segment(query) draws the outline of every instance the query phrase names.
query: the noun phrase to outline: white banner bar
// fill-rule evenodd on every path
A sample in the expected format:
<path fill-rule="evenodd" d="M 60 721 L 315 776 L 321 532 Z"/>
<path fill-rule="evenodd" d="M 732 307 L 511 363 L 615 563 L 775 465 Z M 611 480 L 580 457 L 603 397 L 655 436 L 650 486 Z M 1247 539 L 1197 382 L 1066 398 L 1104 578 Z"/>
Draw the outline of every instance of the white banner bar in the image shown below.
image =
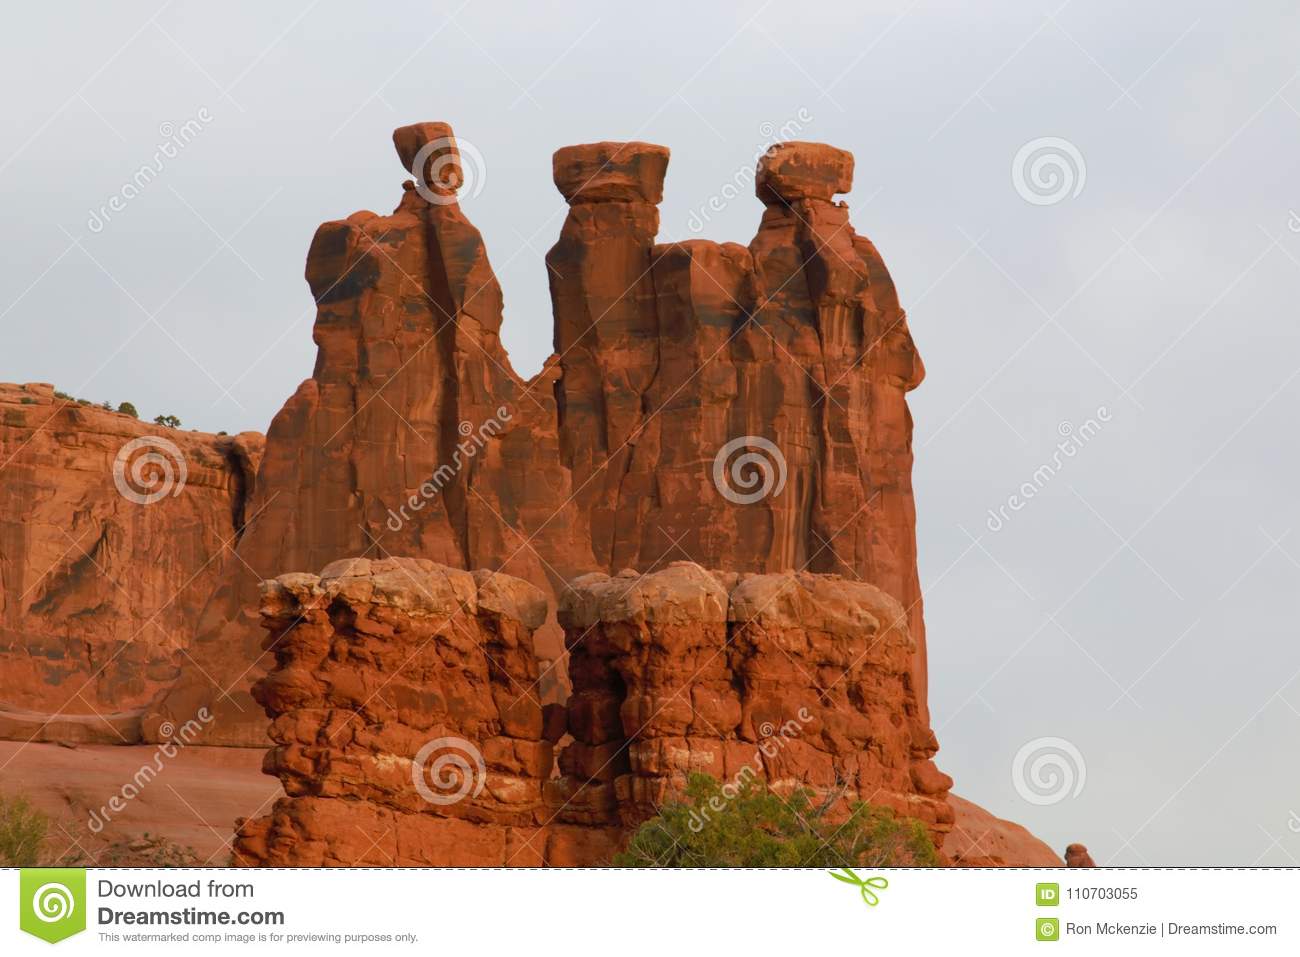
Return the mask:
<path fill-rule="evenodd" d="M 525 953 L 531 955 L 576 955 L 604 949 L 624 957 L 675 953 L 688 943 L 690 952 L 839 953 L 894 945 L 910 953 L 971 952 L 1051 955 L 1044 945 L 1096 953 L 1289 954 L 1300 952 L 1300 922 L 1294 903 L 1300 890 L 1300 869 L 1098 869 L 1082 870 L 861 870 L 836 876 L 825 870 L 248 870 L 231 869 L 4 871 L 2 880 L 12 908 L 4 954 L 47 954 L 52 940 L 61 954 L 303 953 Z"/>

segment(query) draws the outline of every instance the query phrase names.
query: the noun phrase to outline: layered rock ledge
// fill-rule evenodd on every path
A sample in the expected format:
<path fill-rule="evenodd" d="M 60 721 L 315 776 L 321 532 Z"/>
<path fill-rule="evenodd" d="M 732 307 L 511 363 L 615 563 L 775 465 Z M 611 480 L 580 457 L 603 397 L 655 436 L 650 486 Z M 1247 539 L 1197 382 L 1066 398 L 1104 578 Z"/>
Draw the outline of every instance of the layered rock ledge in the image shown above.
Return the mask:
<path fill-rule="evenodd" d="M 684 561 L 650 575 L 586 575 L 569 584 L 561 611 L 575 688 L 566 709 L 541 704 L 532 636 L 546 618 L 546 596 L 528 583 L 496 572 L 464 572 L 421 559 L 339 561 L 317 575 L 289 574 L 264 584 L 261 614 L 276 665 L 252 691 L 273 721 L 265 771 L 278 777 L 287 793 L 265 817 L 241 823 L 235 843 L 236 864 L 277 866 L 604 864 L 634 829 L 683 787 L 691 770 L 728 780 L 767 781 L 777 791 L 804 786 L 835 802 L 870 801 L 924 821 L 940 844 L 953 818 L 945 800 L 952 781 L 932 766 L 935 742 L 917 707 L 909 669 L 913 644 L 902 607 L 875 587 L 834 576 L 803 574 L 713 574 Z M 553 756 L 566 728 L 573 738 Z"/>

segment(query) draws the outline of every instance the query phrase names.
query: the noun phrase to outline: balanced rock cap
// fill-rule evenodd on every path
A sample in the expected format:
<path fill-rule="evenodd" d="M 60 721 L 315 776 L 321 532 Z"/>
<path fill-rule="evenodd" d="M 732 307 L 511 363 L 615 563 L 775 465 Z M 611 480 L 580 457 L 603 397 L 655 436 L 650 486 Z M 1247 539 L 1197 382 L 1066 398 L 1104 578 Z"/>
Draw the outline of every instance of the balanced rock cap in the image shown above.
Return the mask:
<path fill-rule="evenodd" d="M 642 201 L 657 205 L 663 198 L 663 184 L 670 153 L 667 147 L 641 142 L 603 142 L 562 147 L 553 156 L 553 178 L 556 186 L 570 204 L 605 201 Z"/>
<path fill-rule="evenodd" d="M 402 164 L 418 182 L 437 194 L 453 195 L 464 181 L 459 152 L 451 126 L 443 122 L 424 122 L 396 128 L 393 134 L 393 142 Z"/>
<path fill-rule="evenodd" d="M 756 179 L 756 194 L 766 204 L 813 199 L 831 201 L 835 195 L 850 192 L 854 168 L 853 153 L 824 144 L 807 142 L 786 142 L 773 145 L 758 160 Z"/>

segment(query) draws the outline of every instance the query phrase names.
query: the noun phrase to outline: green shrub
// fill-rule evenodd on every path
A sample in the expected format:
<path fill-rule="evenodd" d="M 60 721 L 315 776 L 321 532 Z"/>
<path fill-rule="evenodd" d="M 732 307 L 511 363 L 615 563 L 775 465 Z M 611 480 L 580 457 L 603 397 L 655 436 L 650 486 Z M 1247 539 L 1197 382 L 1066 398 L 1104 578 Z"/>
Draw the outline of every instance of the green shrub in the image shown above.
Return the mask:
<path fill-rule="evenodd" d="M 124 401 L 117 408 L 118 413 L 126 414 L 134 418 L 138 418 L 138 412 L 135 406 L 130 401 Z"/>
<path fill-rule="evenodd" d="M 36 404 L 36 401 L 33 397 L 25 396 L 20 399 L 20 404 L 29 405 Z"/>
<path fill-rule="evenodd" d="M 39 864 L 49 824 L 48 819 L 43 813 L 33 808 L 27 800 L 20 796 L 0 795 L 0 867 L 31 867 Z"/>
<path fill-rule="evenodd" d="M 614 865 L 632 867 L 815 867 L 819 868 L 937 866 L 939 858 L 922 822 L 896 817 L 891 809 L 860 802 L 852 803 L 848 819 L 825 820 L 834 798 L 814 807 L 808 790 L 800 789 L 784 798 L 753 779 L 724 785 L 704 774 L 691 774 L 683 800 L 666 803 L 656 816 L 639 827 L 625 850 L 614 857 Z"/>
<path fill-rule="evenodd" d="M 72 401 L 73 397 L 67 393 L 58 390 L 54 390 L 53 394 L 55 398 L 66 401 Z"/>
<path fill-rule="evenodd" d="M 160 415 L 155 417 L 154 423 L 171 428 L 178 428 L 181 424 L 181 420 L 177 417 L 173 415 Z"/>

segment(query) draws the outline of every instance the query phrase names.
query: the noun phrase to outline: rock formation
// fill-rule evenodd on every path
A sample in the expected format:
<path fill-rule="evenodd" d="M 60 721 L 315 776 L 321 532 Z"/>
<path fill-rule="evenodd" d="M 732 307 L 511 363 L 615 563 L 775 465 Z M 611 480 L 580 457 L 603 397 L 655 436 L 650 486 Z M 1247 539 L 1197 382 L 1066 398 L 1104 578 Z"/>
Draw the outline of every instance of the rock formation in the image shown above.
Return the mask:
<path fill-rule="evenodd" d="M 1092 868 L 1097 866 L 1084 844 L 1073 843 L 1067 846 L 1065 853 L 1066 866 L 1074 868 Z"/>
<path fill-rule="evenodd" d="M 242 823 L 236 842 L 236 863 L 264 865 L 595 865 L 605 863 L 627 834 L 684 785 L 688 771 L 703 771 L 721 779 L 766 781 L 778 791 L 804 786 L 842 803 L 863 799 L 925 821 L 940 844 L 953 819 L 945 800 L 952 782 L 930 760 L 936 746 L 908 682 L 913 649 L 902 606 L 871 585 L 817 574 L 713 574 L 681 561 L 649 575 L 584 575 L 565 590 L 561 611 L 574 689 L 565 716 L 540 702 L 533 634 L 547 619 L 547 596 L 527 582 L 491 571 L 463 572 L 422 559 L 338 561 L 317 575 L 290 573 L 264 584 L 262 614 L 276 665 L 252 690 L 273 720 L 265 770 L 281 779 L 286 794 L 265 817 Z M 553 748 L 567 727 L 573 738 L 558 754 L 560 777 L 552 779 Z"/>
<path fill-rule="evenodd" d="M 852 156 L 820 144 L 784 143 L 761 158 L 756 187 L 765 211 L 751 246 L 700 242 L 654 244 L 668 150 L 646 143 L 602 143 L 564 148 L 555 154 L 554 180 L 571 207 L 557 243 L 547 256 L 555 315 L 555 356 L 527 383 L 513 372 L 499 340 L 503 301 L 480 235 L 456 204 L 460 159 L 449 126 L 428 122 L 396 131 L 397 154 L 416 177 L 390 217 L 364 212 L 321 226 L 311 245 L 305 274 L 318 306 L 316 368 L 273 421 L 251 509 L 258 514 L 201 615 L 194 651 L 196 662 L 145 721 L 146 734 L 205 705 L 217 713 L 208 741 L 252 745 L 264 741 L 264 727 L 247 691 L 264 666 L 255 618 L 258 580 L 356 557 L 414 556 L 465 569 L 488 568 L 528 580 L 554 599 L 569 579 L 589 572 L 650 571 L 682 558 L 734 572 L 830 571 L 873 583 L 904 606 L 915 647 L 908 681 L 922 720 L 926 712 L 924 636 L 915 555 L 909 418 L 904 397 L 923 375 L 891 282 L 876 249 L 849 226 L 847 207 L 833 198 L 851 186 Z M 538 635 L 546 701 L 560 700 L 562 640 L 553 615 Z"/>
<path fill-rule="evenodd" d="M 1060 856 L 1021 825 L 997 817 L 980 807 L 954 794 L 950 794 L 947 801 L 954 814 L 953 826 L 945 841 L 943 851 L 955 867 L 1062 867 L 1063 863 Z"/>
<path fill-rule="evenodd" d="M 224 557 L 240 540 L 262 447 L 261 435 L 216 436 L 141 423 L 134 417 L 56 395 L 49 384 L 0 385 L 0 694 L 0 738 L 120 743 L 139 739 L 140 712 L 158 692 L 170 686 L 180 673 L 198 612 L 217 583 Z"/>
<path fill-rule="evenodd" d="M 538 669 L 532 634 L 547 618 L 547 597 L 534 586 L 504 574 L 463 572 L 427 560 L 400 559 L 337 561 L 317 575 L 288 574 L 265 584 L 262 613 L 277 666 L 252 689 L 273 719 L 270 733 L 277 746 L 267 753 L 263 770 L 280 778 L 286 793 L 267 817 L 243 823 L 236 842 L 236 862 L 284 865 L 473 864 L 540 863 L 544 845 L 540 829 L 546 818 L 542 791 L 553 765 L 554 720 L 549 739 L 537 687 Z"/>

